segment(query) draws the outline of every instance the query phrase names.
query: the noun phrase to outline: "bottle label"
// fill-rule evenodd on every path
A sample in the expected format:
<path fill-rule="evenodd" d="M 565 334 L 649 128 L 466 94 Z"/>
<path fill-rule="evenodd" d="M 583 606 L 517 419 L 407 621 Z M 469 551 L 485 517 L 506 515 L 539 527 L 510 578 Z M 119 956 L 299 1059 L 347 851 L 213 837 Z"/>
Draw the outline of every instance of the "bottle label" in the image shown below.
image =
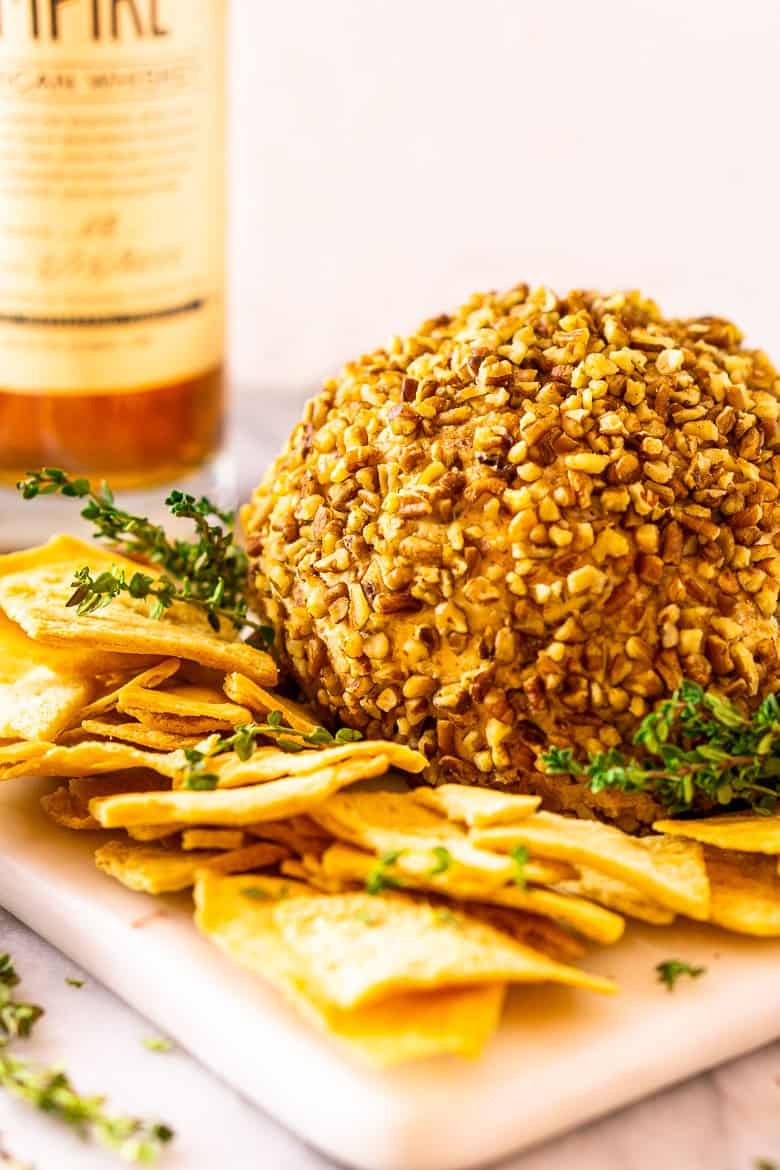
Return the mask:
<path fill-rule="evenodd" d="M 0 0 L 0 388 L 22 392 L 115 392 L 182 380 L 202 373 L 221 362 L 224 324 L 224 92 L 225 0 Z"/>

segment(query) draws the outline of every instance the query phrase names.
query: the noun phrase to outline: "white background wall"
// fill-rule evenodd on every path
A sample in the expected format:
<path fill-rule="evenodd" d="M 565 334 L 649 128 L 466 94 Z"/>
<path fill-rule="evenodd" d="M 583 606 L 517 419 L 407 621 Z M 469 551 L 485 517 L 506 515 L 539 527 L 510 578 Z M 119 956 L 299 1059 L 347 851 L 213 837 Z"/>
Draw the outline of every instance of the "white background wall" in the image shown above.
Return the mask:
<path fill-rule="evenodd" d="M 527 279 L 556 286 L 641 286 L 671 312 L 729 314 L 780 361 L 778 197 L 780 6 L 775 0 L 448 0 L 229 0 L 232 6 L 231 170 L 232 359 L 235 382 L 245 394 L 303 396 L 347 358 L 460 301 L 470 291 Z"/>

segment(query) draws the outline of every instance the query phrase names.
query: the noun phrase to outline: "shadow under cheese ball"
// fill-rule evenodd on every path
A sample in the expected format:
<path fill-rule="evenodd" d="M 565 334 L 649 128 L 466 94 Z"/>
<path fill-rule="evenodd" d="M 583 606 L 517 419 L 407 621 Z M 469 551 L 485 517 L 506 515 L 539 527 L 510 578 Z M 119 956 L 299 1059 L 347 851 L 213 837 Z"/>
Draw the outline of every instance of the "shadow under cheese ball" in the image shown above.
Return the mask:
<path fill-rule="evenodd" d="M 637 293 L 553 292 L 521 285 L 503 294 L 476 295 L 457 311 L 425 322 L 416 333 L 347 365 L 313 400 L 244 512 L 256 602 L 275 627 L 284 664 L 323 714 L 375 736 L 396 737 L 423 750 L 431 762 L 426 779 L 496 784 L 542 794 L 549 808 L 607 816 L 629 829 L 651 821 L 659 807 L 648 793 L 593 792 L 570 776 L 544 776 L 535 762 L 550 743 L 574 747 L 578 755 L 629 742 L 644 714 L 688 677 L 750 706 L 778 685 L 778 452 L 779 377 L 764 353 L 742 348 L 740 330 L 722 318 L 665 319 L 655 304 Z"/>

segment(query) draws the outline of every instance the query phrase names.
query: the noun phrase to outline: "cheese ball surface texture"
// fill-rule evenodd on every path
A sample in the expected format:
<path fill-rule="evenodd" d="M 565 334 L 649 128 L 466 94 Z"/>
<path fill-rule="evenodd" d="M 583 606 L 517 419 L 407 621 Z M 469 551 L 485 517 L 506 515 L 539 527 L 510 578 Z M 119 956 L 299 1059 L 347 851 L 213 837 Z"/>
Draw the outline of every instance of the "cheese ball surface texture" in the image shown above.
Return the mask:
<path fill-rule="evenodd" d="M 256 604 L 276 628 L 282 659 L 306 696 L 334 721 L 421 747 L 431 761 L 427 779 L 502 785 L 542 794 L 548 807 L 612 819 L 630 830 L 651 820 L 658 808 L 648 794 L 593 793 L 571 777 L 545 776 L 535 763 L 549 743 L 574 747 L 579 755 L 629 743 L 643 716 L 687 677 L 750 706 L 778 685 L 779 398 L 777 373 L 763 352 L 742 349 L 739 329 L 721 318 L 664 319 L 656 305 L 637 293 L 554 292 L 520 286 L 502 294 L 476 295 L 455 313 L 428 320 L 412 335 L 351 363 L 310 402 L 287 445 L 243 512 Z"/>

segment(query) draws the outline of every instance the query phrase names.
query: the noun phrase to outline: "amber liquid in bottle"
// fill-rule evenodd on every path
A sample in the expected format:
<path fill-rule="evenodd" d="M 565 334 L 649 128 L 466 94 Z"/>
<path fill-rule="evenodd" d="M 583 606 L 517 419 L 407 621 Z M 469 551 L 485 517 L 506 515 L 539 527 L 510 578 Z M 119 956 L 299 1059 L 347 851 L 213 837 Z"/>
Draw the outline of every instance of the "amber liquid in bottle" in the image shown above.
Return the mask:
<path fill-rule="evenodd" d="M 55 466 L 95 478 L 105 479 L 116 489 L 134 489 L 175 482 L 207 462 L 218 451 L 223 434 L 224 374 L 222 366 L 197 377 L 141 390 L 77 394 L 18 393 L 0 389 L 0 483 L 13 484 L 27 471 L 44 466 Z"/>

